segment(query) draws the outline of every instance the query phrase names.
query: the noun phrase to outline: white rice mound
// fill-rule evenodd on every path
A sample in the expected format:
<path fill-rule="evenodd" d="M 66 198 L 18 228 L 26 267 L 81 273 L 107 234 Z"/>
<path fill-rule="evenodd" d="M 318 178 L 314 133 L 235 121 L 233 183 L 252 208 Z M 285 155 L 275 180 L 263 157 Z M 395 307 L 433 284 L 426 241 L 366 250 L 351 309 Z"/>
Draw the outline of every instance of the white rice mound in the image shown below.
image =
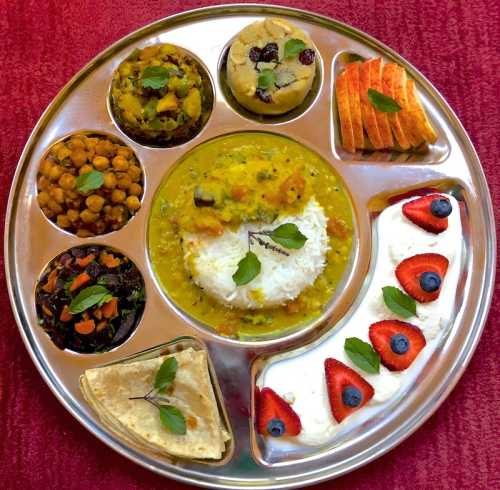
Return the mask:
<path fill-rule="evenodd" d="M 183 243 L 185 264 L 192 276 L 194 282 L 208 294 L 226 306 L 244 309 L 257 309 L 283 304 L 296 298 L 304 289 L 313 284 L 326 265 L 326 254 L 328 250 L 327 219 L 323 209 L 313 197 L 307 204 L 301 214 L 280 217 L 271 224 L 250 223 L 241 225 L 235 232 L 228 229 L 219 238 L 200 234 L 185 234 Z M 300 249 L 286 249 L 289 257 L 267 249 L 253 241 L 252 250 L 257 256 L 262 264 L 260 274 L 246 285 L 238 287 L 231 278 L 237 269 L 238 263 L 248 252 L 248 231 L 258 231 L 274 229 L 283 223 L 294 223 L 307 238 L 304 246 Z M 277 245 L 273 242 L 266 238 L 271 243 Z"/>

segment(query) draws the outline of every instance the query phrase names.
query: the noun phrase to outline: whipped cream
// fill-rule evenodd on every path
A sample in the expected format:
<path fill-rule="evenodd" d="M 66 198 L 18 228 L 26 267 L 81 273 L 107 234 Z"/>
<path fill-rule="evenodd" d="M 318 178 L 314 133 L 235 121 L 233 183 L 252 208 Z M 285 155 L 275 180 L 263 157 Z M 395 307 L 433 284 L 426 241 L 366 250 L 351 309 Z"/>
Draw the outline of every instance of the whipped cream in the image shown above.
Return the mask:
<path fill-rule="evenodd" d="M 307 349 L 302 348 L 284 355 L 272 357 L 257 382 L 258 386 L 271 388 L 281 395 L 294 399 L 292 406 L 300 417 L 303 431 L 295 438 L 296 442 L 306 445 L 320 445 L 329 442 L 337 433 L 362 422 L 364 413 L 375 414 L 369 407 L 376 407 L 392 398 L 409 386 L 415 376 L 422 368 L 420 358 L 434 350 L 451 323 L 455 312 L 455 297 L 461 269 L 463 245 L 459 203 L 449 195 L 453 210 L 448 218 L 449 224 L 448 229 L 437 235 L 426 231 L 409 221 L 402 213 L 402 205 L 413 198 L 395 204 L 385 209 L 374 221 L 372 264 L 372 273 L 351 310 L 334 329 Z M 344 342 L 347 337 L 357 337 L 369 343 L 369 328 L 372 323 L 383 320 L 400 319 L 384 304 L 381 287 L 392 286 L 401 287 L 395 275 L 395 268 L 404 259 L 421 253 L 437 253 L 449 258 L 449 268 L 443 281 L 439 298 L 433 302 L 424 304 L 417 303 L 417 316 L 404 320 L 420 327 L 428 343 L 410 368 L 401 372 L 392 372 L 381 365 L 379 374 L 366 373 L 353 364 L 344 352 Z M 339 424 L 331 414 L 324 373 L 324 360 L 330 357 L 341 361 L 356 371 L 373 386 L 375 393 L 369 403 Z"/>

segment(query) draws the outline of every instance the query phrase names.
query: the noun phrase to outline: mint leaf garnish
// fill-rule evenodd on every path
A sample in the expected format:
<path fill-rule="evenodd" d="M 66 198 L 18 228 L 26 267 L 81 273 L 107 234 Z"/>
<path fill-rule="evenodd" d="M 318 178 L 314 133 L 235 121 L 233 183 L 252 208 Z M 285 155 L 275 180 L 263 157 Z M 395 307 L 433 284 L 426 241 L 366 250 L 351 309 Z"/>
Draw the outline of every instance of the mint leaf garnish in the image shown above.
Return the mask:
<path fill-rule="evenodd" d="M 306 44 L 302 40 L 298 39 L 290 39 L 285 43 L 284 50 L 284 57 L 286 58 L 290 58 L 299 55 L 301 51 L 302 51 L 306 48 Z"/>
<path fill-rule="evenodd" d="M 387 286 L 382 288 L 384 302 L 389 309 L 397 315 L 403 318 L 408 318 L 412 316 L 416 316 L 416 301 L 411 297 L 396 287 L 391 286 Z"/>
<path fill-rule="evenodd" d="M 303 247 L 307 239 L 307 237 L 303 235 L 295 224 L 291 223 L 285 223 L 268 233 L 268 235 L 272 240 L 286 248 L 293 249 L 299 249 Z"/>
<path fill-rule="evenodd" d="M 69 308 L 71 313 L 74 314 L 80 313 L 98 304 L 103 301 L 109 296 L 111 296 L 110 291 L 103 286 L 99 285 L 95 285 L 86 288 L 80 291 L 76 297 L 71 301 Z"/>
<path fill-rule="evenodd" d="M 266 89 L 272 86 L 276 81 L 276 74 L 273 70 L 269 69 L 263 69 L 258 78 L 258 88 L 265 89 Z"/>
<path fill-rule="evenodd" d="M 350 338 L 346 338 L 344 345 L 344 349 L 347 355 L 356 366 L 365 371 L 372 374 L 376 374 L 379 373 L 380 367 L 380 355 L 375 351 L 371 345 L 356 337 L 352 337 Z"/>
<path fill-rule="evenodd" d="M 382 112 L 391 113 L 398 112 L 402 109 L 397 102 L 393 99 L 381 93 L 374 89 L 370 88 L 368 90 L 368 98 L 372 105 L 377 109 Z"/>
<path fill-rule="evenodd" d="M 103 173 L 95 170 L 90 172 L 79 175 L 76 179 L 76 186 L 77 190 L 83 193 L 100 188 L 102 186 L 104 179 Z"/>
<path fill-rule="evenodd" d="M 177 360 L 173 357 L 167 357 L 162 364 L 156 375 L 154 384 L 155 388 L 161 392 L 171 384 L 175 378 L 178 366 Z"/>
<path fill-rule="evenodd" d="M 185 418 L 179 409 L 171 405 L 159 405 L 160 419 L 161 423 L 171 432 L 178 435 L 186 435 L 186 422 Z"/>
<path fill-rule="evenodd" d="M 244 258 L 239 261 L 237 271 L 232 275 L 233 280 L 237 286 L 241 286 L 246 284 L 253 280 L 260 272 L 261 268 L 261 264 L 257 256 L 252 252 L 248 251 Z"/>

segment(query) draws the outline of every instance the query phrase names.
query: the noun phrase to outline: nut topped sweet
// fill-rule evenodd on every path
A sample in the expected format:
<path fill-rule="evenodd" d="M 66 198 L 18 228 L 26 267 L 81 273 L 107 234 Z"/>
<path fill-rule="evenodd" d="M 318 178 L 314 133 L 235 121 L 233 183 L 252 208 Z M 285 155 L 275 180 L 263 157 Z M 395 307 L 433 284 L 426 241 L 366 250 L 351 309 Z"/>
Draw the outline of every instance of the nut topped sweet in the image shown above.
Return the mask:
<path fill-rule="evenodd" d="M 179 47 L 169 44 L 157 44 L 133 51 L 120 65 L 114 75 L 111 88 L 111 108 L 119 126 L 127 135 L 139 142 L 154 146 L 172 146 L 186 142 L 199 132 L 208 119 L 213 104 L 213 95 L 209 77 L 199 62 Z"/>
<path fill-rule="evenodd" d="M 229 51 L 227 63 L 227 80 L 233 95 L 240 104 L 254 113 L 270 115 L 284 114 L 301 104 L 311 89 L 316 69 L 316 50 L 310 38 L 298 27 L 282 19 L 269 18 L 253 23 L 246 27 L 238 34 Z"/>

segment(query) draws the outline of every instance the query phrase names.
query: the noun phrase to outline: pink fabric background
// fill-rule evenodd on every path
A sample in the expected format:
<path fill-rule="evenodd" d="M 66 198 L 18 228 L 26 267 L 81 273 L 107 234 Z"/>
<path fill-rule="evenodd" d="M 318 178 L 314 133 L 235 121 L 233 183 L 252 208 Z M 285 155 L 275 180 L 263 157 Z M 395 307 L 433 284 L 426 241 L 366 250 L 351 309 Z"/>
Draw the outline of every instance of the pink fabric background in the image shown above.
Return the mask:
<path fill-rule="evenodd" d="M 363 30 L 379 39 L 403 55 L 430 79 L 450 103 L 471 136 L 485 169 L 496 209 L 500 206 L 499 135 L 498 112 L 499 106 L 500 38 L 499 33 L 500 3 L 495 0 L 456 1 L 452 0 L 328 1 L 316 0 L 283 2 L 276 3 L 309 9 L 336 18 Z M 176 12 L 215 3 L 207 1 L 88 0 L 0 0 L 0 211 L 3 222 L 10 182 L 24 144 L 43 110 L 72 75 L 109 44 L 143 25 Z M 188 486 L 163 479 L 129 462 L 98 441 L 65 411 L 43 382 L 25 350 L 13 319 L 6 291 L 0 290 L 0 313 L 2 320 L 0 343 L 0 483 L 3 488 L 110 489 L 164 488 L 182 489 Z M 470 488 L 489 489 L 500 488 L 500 404 L 500 379 L 499 290 L 498 283 L 489 321 L 472 362 L 459 384 L 434 416 L 418 431 L 397 448 L 377 461 L 334 482 L 317 485 L 316 489 L 336 488 L 369 489 L 441 488 L 445 489 Z"/>

